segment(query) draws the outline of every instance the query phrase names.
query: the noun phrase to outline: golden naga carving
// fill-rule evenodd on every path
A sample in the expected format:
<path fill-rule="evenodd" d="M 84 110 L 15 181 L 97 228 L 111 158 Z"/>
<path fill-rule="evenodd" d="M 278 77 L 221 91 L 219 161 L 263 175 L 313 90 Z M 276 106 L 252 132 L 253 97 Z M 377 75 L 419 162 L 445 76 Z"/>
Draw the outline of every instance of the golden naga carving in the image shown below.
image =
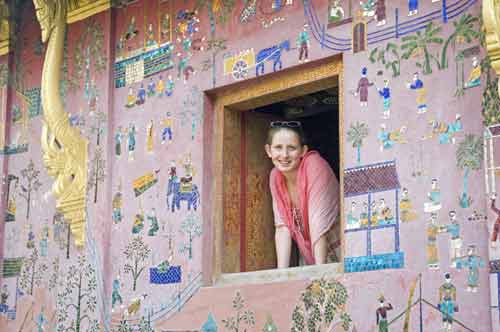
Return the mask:
<path fill-rule="evenodd" d="M 497 75 L 500 75 L 500 0 L 483 0 L 483 5 L 482 13 L 485 31 L 486 33 L 486 45 L 488 54 L 491 64 Z M 498 92 L 500 95 L 500 80 L 499 83 L 498 88 Z"/>
<path fill-rule="evenodd" d="M 10 49 L 10 13 L 8 5 L 5 0 L 0 0 L 0 56 L 8 53 Z"/>
<path fill-rule="evenodd" d="M 64 38 L 66 26 L 67 0 L 34 0 L 36 15 L 41 27 L 42 42 L 48 43 L 42 71 L 41 95 L 43 110 L 43 122 L 41 142 L 44 163 L 49 175 L 55 178 L 52 188 L 52 193 L 56 197 L 56 209 L 62 213 L 69 224 L 77 247 L 83 247 L 85 238 L 86 202 L 87 168 L 87 140 L 80 135 L 76 128 L 70 126 L 68 116 L 64 110 L 62 101 L 59 92 L 63 59 Z"/>

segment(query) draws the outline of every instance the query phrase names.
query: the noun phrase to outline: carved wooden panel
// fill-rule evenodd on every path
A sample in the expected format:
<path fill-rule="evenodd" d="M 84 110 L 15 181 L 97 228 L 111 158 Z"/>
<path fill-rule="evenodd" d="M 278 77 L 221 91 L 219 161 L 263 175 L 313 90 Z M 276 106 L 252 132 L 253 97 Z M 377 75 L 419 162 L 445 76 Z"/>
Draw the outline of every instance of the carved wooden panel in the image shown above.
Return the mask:
<path fill-rule="evenodd" d="M 266 140 L 266 136 L 270 120 L 269 116 L 262 115 L 248 112 L 250 114 L 245 114 L 246 130 L 246 158 L 247 163 L 246 174 L 246 216 L 245 221 L 246 233 L 246 271 L 251 271 L 276 268 L 276 258 L 274 242 L 274 226 L 271 196 L 270 192 L 268 179 L 272 164 L 265 152 L 264 147 Z"/>
<path fill-rule="evenodd" d="M 224 220 L 223 227 L 223 251 L 222 272 L 227 273 L 240 272 L 240 201 L 241 161 L 240 152 L 241 130 L 240 112 L 236 111 L 224 110 L 224 136 L 223 151 L 224 157 L 222 166 L 223 168 L 223 199 L 224 203 L 223 216 Z"/>

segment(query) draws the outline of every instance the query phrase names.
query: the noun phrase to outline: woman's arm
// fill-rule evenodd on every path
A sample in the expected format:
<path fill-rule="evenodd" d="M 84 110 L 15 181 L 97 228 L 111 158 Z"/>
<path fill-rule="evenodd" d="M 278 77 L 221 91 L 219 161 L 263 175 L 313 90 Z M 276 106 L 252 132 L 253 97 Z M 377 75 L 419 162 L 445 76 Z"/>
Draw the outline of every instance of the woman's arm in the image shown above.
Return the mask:
<path fill-rule="evenodd" d="M 290 261 L 292 241 L 290 233 L 286 226 L 280 226 L 275 228 L 275 243 L 277 258 L 277 268 L 288 268 L 290 265 Z"/>
<path fill-rule="evenodd" d="M 313 253 L 315 261 L 315 264 L 324 264 L 326 263 L 328 248 L 327 234 L 323 234 L 314 244 Z"/>

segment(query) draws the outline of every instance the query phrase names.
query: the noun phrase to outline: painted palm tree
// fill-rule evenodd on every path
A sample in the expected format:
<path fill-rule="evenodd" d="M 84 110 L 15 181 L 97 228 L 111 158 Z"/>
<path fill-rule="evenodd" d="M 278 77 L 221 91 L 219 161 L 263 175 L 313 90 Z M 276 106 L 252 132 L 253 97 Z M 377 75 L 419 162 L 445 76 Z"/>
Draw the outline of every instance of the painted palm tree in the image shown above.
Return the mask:
<path fill-rule="evenodd" d="M 351 124 L 351 125 L 347 133 L 347 138 L 348 142 L 352 143 L 353 148 L 357 148 L 357 159 L 358 165 L 360 162 L 360 149 L 362 145 L 363 140 L 368 136 L 369 131 L 368 126 L 364 123 L 356 122 L 355 124 Z"/>
<path fill-rule="evenodd" d="M 234 8 L 235 4 L 235 0 L 197 0 L 195 4 L 195 11 L 199 12 L 206 7 L 208 12 L 210 27 L 210 38 L 208 42 L 209 47 L 212 51 L 212 62 L 211 66 L 212 70 L 212 84 L 214 88 L 216 84 L 216 56 L 220 50 L 217 46 L 219 45 L 219 41 L 216 38 L 216 23 L 217 19 L 223 26 L 226 23 L 232 12 Z M 225 46 L 223 42 L 223 47 L 225 50 Z"/>
<path fill-rule="evenodd" d="M 400 75 L 400 66 L 401 58 L 398 51 L 398 46 L 390 41 L 385 48 L 379 48 L 377 47 L 370 52 L 369 60 L 373 63 L 380 61 L 384 66 L 386 70 L 390 68 L 392 69 L 392 77 L 396 77 Z"/>
<path fill-rule="evenodd" d="M 434 60 L 438 66 L 438 70 L 440 67 L 439 59 L 429 51 L 429 47 L 433 44 L 442 44 L 444 39 L 436 35 L 441 31 L 441 27 L 434 26 L 432 21 L 426 27 L 424 31 L 417 31 L 415 35 L 405 36 L 402 40 L 401 50 L 404 51 L 402 58 L 407 59 L 421 51 L 424 55 L 424 63 L 417 62 L 416 65 L 421 68 L 424 75 L 431 74 L 432 72 L 431 60 Z"/>
<path fill-rule="evenodd" d="M 463 38 L 468 43 L 479 36 L 479 32 L 475 28 L 475 23 L 480 21 L 477 16 L 473 16 L 467 13 L 463 15 L 457 20 L 453 22 L 454 31 L 448 38 L 444 43 L 442 52 L 441 57 L 441 63 L 440 68 L 443 69 L 448 68 L 447 50 L 450 45 L 455 45 L 456 41 Z"/>
<path fill-rule="evenodd" d="M 463 191 L 459 199 L 459 203 L 462 208 L 466 208 L 470 206 L 472 202 L 472 198 L 468 194 L 468 178 L 470 170 L 477 170 L 481 167 L 481 163 L 483 158 L 483 143 L 481 138 L 472 134 L 468 134 L 461 143 L 460 143 L 456 152 L 457 167 L 464 170 L 463 187 Z"/>

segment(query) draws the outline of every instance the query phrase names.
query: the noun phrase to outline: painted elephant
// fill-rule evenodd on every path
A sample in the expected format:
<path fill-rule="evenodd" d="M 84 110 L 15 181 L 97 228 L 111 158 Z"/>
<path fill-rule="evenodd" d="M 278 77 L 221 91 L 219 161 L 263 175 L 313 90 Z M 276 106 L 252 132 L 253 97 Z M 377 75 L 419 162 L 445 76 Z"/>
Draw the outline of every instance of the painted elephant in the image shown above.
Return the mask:
<path fill-rule="evenodd" d="M 189 191 L 181 190 L 181 183 L 170 178 L 168 182 L 167 197 L 167 208 L 170 208 L 172 212 L 175 212 L 175 209 L 180 210 L 180 203 L 183 199 L 188 202 L 188 210 L 190 210 L 192 206 L 194 210 L 196 210 L 200 199 L 200 195 L 196 184 L 192 184 Z M 171 203 L 169 200 L 170 196 L 172 197 Z"/>

